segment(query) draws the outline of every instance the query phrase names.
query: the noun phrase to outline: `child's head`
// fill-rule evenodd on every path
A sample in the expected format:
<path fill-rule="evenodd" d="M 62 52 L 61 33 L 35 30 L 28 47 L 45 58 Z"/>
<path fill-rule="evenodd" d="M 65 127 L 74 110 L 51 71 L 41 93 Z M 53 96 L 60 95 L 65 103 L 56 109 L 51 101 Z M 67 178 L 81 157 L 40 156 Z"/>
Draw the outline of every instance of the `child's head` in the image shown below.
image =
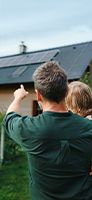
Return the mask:
<path fill-rule="evenodd" d="M 68 94 L 66 98 L 66 104 L 69 110 L 70 110 L 75 113 L 79 114 L 81 116 L 86 117 L 88 115 L 92 114 L 92 94 L 91 90 L 87 84 L 86 86 L 86 84 L 79 81 L 74 81 L 69 84 L 69 89 Z"/>

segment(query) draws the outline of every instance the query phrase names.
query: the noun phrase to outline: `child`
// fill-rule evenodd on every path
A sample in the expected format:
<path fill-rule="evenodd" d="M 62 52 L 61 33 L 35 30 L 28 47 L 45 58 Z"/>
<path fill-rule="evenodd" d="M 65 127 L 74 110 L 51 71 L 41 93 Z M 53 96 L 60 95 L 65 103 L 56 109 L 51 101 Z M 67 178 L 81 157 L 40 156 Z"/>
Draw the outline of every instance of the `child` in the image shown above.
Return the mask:
<path fill-rule="evenodd" d="M 83 117 L 87 117 L 88 119 L 92 120 L 92 93 L 90 88 L 89 87 L 89 86 L 82 82 L 78 81 L 74 81 L 70 83 L 69 86 L 68 94 L 66 98 L 66 104 L 69 110 L 71 110 L 73 112 L 78 114 Z M 92 157 L 91 160 L 91 169 L 89 174 L 92 176 Z"/>
<path fill-rule="evenodd" d="M 69 110 L 70 110 L 75 113 L 79 114 L 81 116 L 86 117 L 90 119 L 91 119 L 92 111 L 92 93 L 90 88 L 89 87 L 89 86 L 82 82 L 78 81 L 74 81 L 69 84 L 69 89 L 68 94 L 66 98 L 66 104 Z"/>

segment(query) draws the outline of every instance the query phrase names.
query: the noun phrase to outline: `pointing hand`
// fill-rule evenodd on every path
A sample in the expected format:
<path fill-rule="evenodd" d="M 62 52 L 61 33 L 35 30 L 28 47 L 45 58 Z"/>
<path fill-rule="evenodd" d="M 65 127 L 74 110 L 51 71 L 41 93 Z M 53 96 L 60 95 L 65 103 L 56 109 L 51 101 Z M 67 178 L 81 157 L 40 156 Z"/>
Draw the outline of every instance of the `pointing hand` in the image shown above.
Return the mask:
<path fill-rule="evenodd" d="M 14 95 L 15 99 L 20 100 L 24 99 L 28 94 L 28 91 L 25 90 L 23 85 L 21 84 L 19 89 L 15 90 Z"/>

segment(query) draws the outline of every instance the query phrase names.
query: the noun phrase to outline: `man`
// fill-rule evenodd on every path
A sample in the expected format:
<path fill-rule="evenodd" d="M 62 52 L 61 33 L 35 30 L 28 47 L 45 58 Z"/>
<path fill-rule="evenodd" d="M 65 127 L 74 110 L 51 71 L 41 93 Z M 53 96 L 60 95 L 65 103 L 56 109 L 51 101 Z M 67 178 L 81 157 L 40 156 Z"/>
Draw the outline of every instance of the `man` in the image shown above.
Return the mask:
<path fill-rule="evenodd" d="M 92 200 L 92 178 L 89 174 L 90 168 L 90 159 L 92 155 L 92 122 L 68 111 L 65 104 L 65 98 L 67 94 L 68 90 L 67 76 L 61 67 L 54 61 L 50 61 L 40 66 L 35 72 L 33 76 L 34 81 L 34 85 L 38 103 L 42 107 L 43 113 L 35 117 L 26 116 L 22 117 L 22 116 L 18 114 L 21 102 L 29 93 L 25 90 L 23 86 L 14 92 L 14 99 L 7 111 L 6 116 L 4 120 L 4 125 L 7 132 L 10 137 L 23 147 L 27 154 L 28 158 L 29 167 L 30 185 L 32 196 L 32 200 Z"/>

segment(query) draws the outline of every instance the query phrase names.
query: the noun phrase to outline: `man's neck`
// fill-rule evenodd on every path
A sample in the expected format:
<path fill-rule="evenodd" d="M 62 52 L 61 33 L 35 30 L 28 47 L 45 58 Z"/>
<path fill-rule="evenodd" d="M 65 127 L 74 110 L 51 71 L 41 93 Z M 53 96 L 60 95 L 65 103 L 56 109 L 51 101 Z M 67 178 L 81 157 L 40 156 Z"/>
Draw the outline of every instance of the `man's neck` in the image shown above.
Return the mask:
<path fill-rule="evenodd" d="M 68 112 L 68 110 L 65 104 L 65 102 L 55 103 L 56 102 L 51 103 L 53 102 L 46 102 L 42 104 L 43 109 L 43 113 L 45 111 L 58 112 Z"/>

